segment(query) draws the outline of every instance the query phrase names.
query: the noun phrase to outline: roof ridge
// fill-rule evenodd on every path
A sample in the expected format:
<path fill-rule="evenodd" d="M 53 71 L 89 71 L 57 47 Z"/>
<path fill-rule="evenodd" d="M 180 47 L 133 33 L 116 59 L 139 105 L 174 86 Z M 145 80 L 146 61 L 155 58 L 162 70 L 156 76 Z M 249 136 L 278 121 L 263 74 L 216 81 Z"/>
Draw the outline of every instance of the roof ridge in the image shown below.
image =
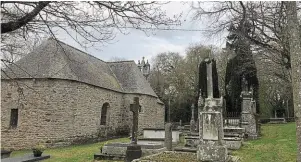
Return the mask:
<path fill-rule="evenodd" d="M 57 42 L 63 43 L 64 44 L 69 47 L 74 49 L 91 57 L 95 58 L 101 61 L 106 63 L 107 62 L 90 54 L 84 51 L 74 47 L 58 39 L 52 38 L 54 37 L 49 37 L 48 40 L 52 39 L 53 40 Z"/>
<path fill-rule="evenodd" d="M 133 60 L 127 60 L 123 61 L 108 61 L 105 63 L 121 63 L 128 62 L 132 62 L 137 63 Z"/>

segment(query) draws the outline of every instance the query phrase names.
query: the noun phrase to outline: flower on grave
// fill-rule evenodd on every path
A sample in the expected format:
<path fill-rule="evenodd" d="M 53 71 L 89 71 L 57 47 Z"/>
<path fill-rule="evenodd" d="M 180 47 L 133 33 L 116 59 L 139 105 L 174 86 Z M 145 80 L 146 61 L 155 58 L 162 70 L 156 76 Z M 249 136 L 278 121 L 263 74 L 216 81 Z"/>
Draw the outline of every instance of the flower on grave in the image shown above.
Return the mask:
<path fill-rule="evenodd" d="M 44 144 L 40 143 L 34 147 L 33 146 L 33 150 L 39 151 L 42 152 L 46 149 L 46 146 Z"/>

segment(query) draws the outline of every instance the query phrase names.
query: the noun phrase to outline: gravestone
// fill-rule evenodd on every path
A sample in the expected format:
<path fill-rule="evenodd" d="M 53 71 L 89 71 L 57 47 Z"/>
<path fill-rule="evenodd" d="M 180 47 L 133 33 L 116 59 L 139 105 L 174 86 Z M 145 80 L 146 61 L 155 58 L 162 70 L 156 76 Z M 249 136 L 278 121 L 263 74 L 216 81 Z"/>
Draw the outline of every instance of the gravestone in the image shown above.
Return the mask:
<path fill-rule="evenodd" d="M 244 128 L 245 128 L 245 132 L 249 140 L 250 139 L 257 139 L 258 137 L 258 129 L 256 115 L 256 103 L 253 99 L 253 93 L 246 88 L 248 84 L 246 80 L 244 79 L 243 78 L 242 85 L 243 83 L 242 88 L 243 90 L 241 94 L 242 100 L 242 108 L 241 117 L 241 127 Z"/>
<path fill-rule="evenodd" d="M 170 123 L 166 123 L 165 126 L 165 146 L 167 149 L 167 151 L 171 151 L 172 149 L 172 124 Z"/>
<path fill-rule="evenodd" d="M 206 96 L 209 96 L 205 100 L 205 106 L 201 111 L 199 115 L 199 138 L 200 140 L 197 151 L 197 160 L 207 162 L 222 162 L 226 161 L 227 155 L 227 149 L 225 145 L 224 139 L 223 124 L 222 113 L 221 113 L 223 106 L 223 98 L 214 98 L 213 92 L 212 71 L 212 61 L 206 58 L 207 82 L 207 92 Z"/>
<path fill-rule="evenodd" d="M 202 110 L 204 106 L 204 97 L 203 99 L 202 95 L 199 95 L 198 102 L 198 108 L 197 112 L 198 116 L 197 114 L 198 118 L 197 116 L 197 122 L 196 124 L 197 132 L 199 131 L 198 127 L 199 128 L 200 119 L 199 118 L 199 114 Z M 199 94 L 202 94 L 202 90 L 200 88 L 199 93 Z"/>
<path fill-rule="evenodd" d="M 140 158 L 142 154 L 141 146 L 139 145 L 137 145 L 137 141 L 138 127 L 138 119 L 139 111 L 141 111 L 141 108 L 139 104 L 139 99 L 138 97 L 134 97 L 134 103 L 130 105 L 130 110 L 133 114 L 133 121 L 131 137 L 131 144 L 128 146 L 127 147 L 126 153 L 125 162 L 131 162 L 132 160 Z"/>
<path fill-rule="evenodd" d="M 191 109 L 191 114 L 190 127 L 190 132 L 195 132 L 195 126 L 196 128 L 194 117 L 194 111 L 195 111 L 194 107 L 195 109 L 194 104 L 192 104 Z"/>
<path fill-rule="evenodd" d="M 34 155 L 32 154 L 28 154 L 18 157 L 13 157 L 1 159 L 1 162 L 32 162 L 46 160 L 44 159 L 49 159 L 50 157 L 50 155 L 44 155 L 44 154 L 39 157 L 34 157 Z"/>

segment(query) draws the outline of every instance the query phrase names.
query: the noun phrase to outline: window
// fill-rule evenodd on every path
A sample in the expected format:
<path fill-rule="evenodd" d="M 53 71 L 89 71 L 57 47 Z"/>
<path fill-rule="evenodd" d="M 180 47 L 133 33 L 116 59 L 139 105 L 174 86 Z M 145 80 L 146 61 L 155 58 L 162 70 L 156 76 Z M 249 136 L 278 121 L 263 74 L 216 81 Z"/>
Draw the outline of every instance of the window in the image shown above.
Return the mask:
<path fill-rule="evenodd" d="M 102 125 L 106 125 L 107 116 L 107 112 L 109 107 L 109 103 L 104 103 L 101 110 L 101 120 L 100 124 Z"/>
<path fill-rule="evenodd" d="M 13 128 L 17 127 L 18 121 L 18 109 L 11 109 L 11 113 L 10 126 Z"/>

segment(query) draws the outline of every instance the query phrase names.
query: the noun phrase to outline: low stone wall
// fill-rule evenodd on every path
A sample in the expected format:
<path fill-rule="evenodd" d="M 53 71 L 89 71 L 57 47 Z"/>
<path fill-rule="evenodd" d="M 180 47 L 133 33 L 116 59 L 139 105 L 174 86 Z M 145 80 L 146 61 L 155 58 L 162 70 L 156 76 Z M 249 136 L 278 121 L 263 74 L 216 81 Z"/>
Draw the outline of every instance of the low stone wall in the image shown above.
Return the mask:
<path fill-rule="evenodd" d="M 127 146 L 130 144 L 126 143 L 111 143 L 113 144 L 108 144 L 104 146 L 103 147 L 101 153 L 103 154 L 112 155 L 125 156 L 126 154 Z M 158 153 L 159 152 L 166 151 L 166 148 L 162 146 L 164 145 L 160 145 L 154 144 L 156 145 L 141 145 L 142 155 L 143 156 L 145 156 Z"/>
<path fill-rule="evenodd" d="M 242 138 L 224 138 L 225 143 L 227 148 L 231 150 L 237 150 L 241 148 L 243 140 Z"/>
<path fill-rule="evenodd" d="M 157 138 L 165 138 L 165 129 L 150 129 L 148 128 L 146 129 L 147 128 L 143 129 L 143 138 L 148 138 L 152 139 Z M 172 130 L 172 142 L 176 143 L 179 142 L 180 135 L 180 131 L 178 130 Z"/>
<path fill-rule="evenodd" d="M 193 162 L 197 162 L 196 157 L 197 156 L 196 153 L 186 152 L 167 151 L 166 151 L 162 152 L 155 154 L 140 158 L 141 159 L 136 159 L 131 162 L 155 162 L 153 161 L 168 162 L 172 161 L 181 162 L 186 161 Z"/>

